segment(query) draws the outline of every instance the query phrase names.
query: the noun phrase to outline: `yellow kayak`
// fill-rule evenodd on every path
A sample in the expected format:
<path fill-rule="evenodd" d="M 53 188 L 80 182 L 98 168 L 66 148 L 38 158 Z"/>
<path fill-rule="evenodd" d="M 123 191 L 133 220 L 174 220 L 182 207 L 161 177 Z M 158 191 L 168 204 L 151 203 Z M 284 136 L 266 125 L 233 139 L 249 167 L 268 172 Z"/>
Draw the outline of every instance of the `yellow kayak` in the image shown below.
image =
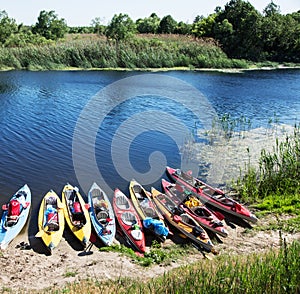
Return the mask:
<path fill-rule="evenodd" d="M 44 243 L 52 254 L 52 250 L 57 247 L 62 238 L 63 233 L 65 225 L 65 222 L 63 210 L 63 205 L 60 199 L 56 193 L 51 189 L 44 197 L 41 202 L 38 217 L 38 225 L 39 231 L 36 235 L 36 237 L 41 237 Z"/>
<path fill-rule="evenodd" d="M 66 222 L 73 233 L 79 240 L 85 248 L 90 238 L 91 232 L 91 222 L 88 210 L 89 205 L 85 203 L 82 197 L 79 192 L 79 189 L 69 184 L 66 184 L 62 192 L 62 202 L 64 206 L 63 210 Z"/>

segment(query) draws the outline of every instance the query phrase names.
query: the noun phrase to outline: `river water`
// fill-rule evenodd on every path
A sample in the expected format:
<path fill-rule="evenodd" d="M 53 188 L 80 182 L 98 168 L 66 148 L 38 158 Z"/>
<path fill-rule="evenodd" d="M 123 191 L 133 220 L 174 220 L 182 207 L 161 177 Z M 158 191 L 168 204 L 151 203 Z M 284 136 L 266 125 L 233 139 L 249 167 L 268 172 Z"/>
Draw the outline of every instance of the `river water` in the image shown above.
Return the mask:
<path fill-rule="evenodd" d="M 198 135 L 212 128 L 217 117 L 228 114 L 232 120 L 244 117 L 252 123 L 247 124 L 247 129 L 268 128 L 271 122 L 293 126 L 298 121 L 300 112 L 300 70 L 249 71 L 242 73 L 175 71 L 151 73 L 144 72 L 100 71 L 46 71 L 40 72 L 14 71 L 0 72 L 0 199 L 3 204 L 20 187 L 26 183 L 31 187 L 33 198 L 33 209 L 37 209 L 42 198 L 49 189 L 54 189 L 59 195 L 67 182 L 80 187 L 84 196 L 94 180 L 110 195 L 117 186 L 128 194 L 128 181 L 133 177 L 147 188 L 154 186 L 160 189 L 160 179 L 165 176 L 165 165 L 188 168 L 205 177 L 202 167 L 211 164 L 192 154 L 191 144 L 203 144 L 209 147 L 209 139 Z"/>

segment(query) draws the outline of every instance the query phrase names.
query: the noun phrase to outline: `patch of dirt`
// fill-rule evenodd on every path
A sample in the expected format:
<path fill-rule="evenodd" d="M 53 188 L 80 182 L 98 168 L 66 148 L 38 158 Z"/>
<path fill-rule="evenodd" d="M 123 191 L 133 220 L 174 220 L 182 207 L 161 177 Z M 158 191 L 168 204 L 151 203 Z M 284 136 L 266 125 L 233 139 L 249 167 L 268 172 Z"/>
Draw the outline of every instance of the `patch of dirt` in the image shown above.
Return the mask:
<path fill-rule="evenodd" d="M 19 235 L 0 256 L 0 266 L 1 270 L 0 285 L 15 290 L 21 288 L 25 289 L 29 291 L 33 289 L 42 289 L 52 286 L 62 286 L 67 283 L 77 281 L 81 279 L 92 278 L 99 280 L 106 278 L 113 279 L 124 277 L 138 278 L 142 276 L 146 278 L 151 278 L 161 275 L 165 272 L 182 265 L 192 263 L 200 258 L 204 258 L 200 252 L 192 256 L 188 256 L 176 261 L 169 265 L 165 266 L 154 265 L 147 268 L 135 264 L 128 258 L 113 252 L 100 252 L 96 246 L 91 247 L 92 254 L 82 254 L 82 248 L 77 245 L 77 240 L 72 240 L 67 232 L 58 247 L 54 250 L 53 255 L 48 255 L 41 241 L 33 236 L 29 237 L 27 231 Z M 225 254 L 244 254 L 263 251 L 272 248 L 278 248 L 280 243 L 279 231 L 261 231 L 251 230 L 251 226 L 245 222 L 232 223 L 228 226 L 229 234 L 227 238 L 220 238 L 223 243 L 215 243 L 220 255 Z M 300 240 L 300 233 L 295 234 L 282 234 L 289 244 L 294 239 Z M 268 217 L 257 222 L 261 226 L 274 221 L 273 217 Z M 22 242 L 28 242 L 31 248 L 23 249 L 18 245 Z M 165 246 L 171 243 L 171 240 L 167 240 Z M 212 258 L 218 258 L 217 255 Z"/>

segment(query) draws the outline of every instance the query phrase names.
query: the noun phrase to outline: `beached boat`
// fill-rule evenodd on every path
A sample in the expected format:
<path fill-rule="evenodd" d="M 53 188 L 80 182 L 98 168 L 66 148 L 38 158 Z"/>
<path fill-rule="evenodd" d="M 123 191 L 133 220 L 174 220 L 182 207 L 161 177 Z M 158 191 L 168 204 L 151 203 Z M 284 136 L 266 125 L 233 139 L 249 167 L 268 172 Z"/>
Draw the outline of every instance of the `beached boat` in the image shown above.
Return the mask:
<path fill-rule="evenodd" d="M 167 195 L 186 213 L 193 217 L 198 223 L 206 229 L 210 231 L 218 234 L 224 237 L 228 237 L 228 232 L 225 227 L 225 225 L 222 221 L 215 213 L 210 210 L 203 204 L 201 202 L 197 197 L 193 196 L 192 192 L 185 190 L 182 186 L 177 184 L 173 184 L 169 182 L 162 178 L 162 186 L 165 193 Z M 221 219 L 224 219 L 223 215 Z"/>
<path fill-rule="evenodd" d="M 203 203 L 216 208 L 230 214 L 254 223 L 258 220 L 254 214 L 249 211 L 246 207 L 239 203 L 235 200 L 229 197 L 220 189 L 214 188 L 197 178 L 192 176 L 190 172 L 184 172 L 179 169 L 174 169 L 168 166 L 166 169 L 171 178 L 175 181 L 183 185 L 197 196 Z"/>
<path fill-rule="evenodd" d="M 131 199 L 134 206 L 137 212 L 143 223 L 143 226 L 150 231 L 157 237 L 162 241 L 165 241 L 169 231 L 164 221 L 163 217 L 152 200 L 151 193 L 146 191 L 135 179 L 130 181 L 129 188 Z"/>
<path fill-rule="evenodd" d="M 43 198 L 39 208 L 38 221 L 38 228 L 39 230 L 35 236 L 41 238 L 51 253 L 53 249 L 57 247 L 60 242 L 62 238 L 65 225 L 65 221 L 63 209 L 63 205 L 60 199 L 56 193 L 51 189 Z"/>
<path fill-rule="evenodd" d="M 30 189 L 26 183 L 25 185 L 18 190 L 10 199 L 10 201 L 2 206 L 3 211 L 0 224 L 0 249 L 6 249 L 9 244 L 21 231 L 25 225 L 27 221 L 29 215 L 31 204 L 31 193 Z"/>
<path fill-rule="evenodd" d="M 131 202 L 122 191 L 116 188 L 114 192 L 113 203 L 113 208 L 118 222 L 123 234 L 129 243 L 130 243 L 134 250 L 144 253 L 146 249 L 144 232 L 142 230 L 142 223 L 136 211 Z"/>
<path fill-rule="evenodd" d="M 66 184 L 63 189 L 62 194 L 62 200 L 65 219 L 68 225 L 72 232 L 81 243 L 85 247 L 88 243 L 91 233 L 91 222 L 88 210 L 89 209 L 89 205 L 85 203 L 80 193 L 78 188 L 73 186 L 69 184 Z"/>
<path fill-rule="evenodd" d="M 89 211 L 91 220 L 95 231 L 101 240 L 106 246 L 110 246 L 114 240 L 116 232 L 116 225 L 114 212 L 112 206 L 108 197 L 106 193 L 95 183 L 93 183 L 88 193 L 88 202 L 90 206 Z"/>
<path fill-rule="evenodd" d="M 189 238 L 191 242 L 199 248 L 207 252 L 211 252 L 216 253 L 213 244 L 210 239 L 206 232 L 189 214 L 184 212 L 179 209 L 177 204 L 169 197 L 165 194 L 160 192 L 152 187 L 151 192 L 153 199 L 159 209 L 168 222 L 179 231 L 188 238 Z"/>

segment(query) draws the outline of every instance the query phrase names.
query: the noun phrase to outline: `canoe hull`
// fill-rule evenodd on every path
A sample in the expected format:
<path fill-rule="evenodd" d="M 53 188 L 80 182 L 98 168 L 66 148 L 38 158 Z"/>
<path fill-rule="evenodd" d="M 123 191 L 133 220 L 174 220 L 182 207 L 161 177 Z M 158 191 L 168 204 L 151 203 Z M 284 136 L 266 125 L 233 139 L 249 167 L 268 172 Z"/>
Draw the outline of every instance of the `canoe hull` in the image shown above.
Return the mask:
<path fill-rule="evenodd" d="M 28 219 L 30 213 L 31 203 L 31 192 L 27 184 L 26 184 L 18 190 L 11 198 L 10 201 L 16 199 L 16 195 L 22 192 L 23 190 L 26 195 L 25 199 L 27 203 L 27 207 L 22 210 L 20 215 L 16 224 L 10 227 L 6 226 L 6 221 L 8 214 L 8 210 L 3 210 L 3 211 L 0 224 L 0 247 L 2 250 L 6 249 L 11 241 L 21 232 L 25 225 Z"/>
<path fill-rule="evenodd" d="M 113 207 L 117 221 L 118 221 L 120 228 L 122 232 L 133 248 L 138 252 L 143 253 L 146 251 L 145 238 L 144 233 L 142 230 L 142 223 L 138 215 L 131 202 L 121 190 L 115 188 L 113 202 Z"/>
<path fill-rule="evenodd" d="M 185 213 L 180 213 L 178 214 L 174 212 L 177 204 L 172 201 L 167 195 L 160 192 L 152 187 L 151 192 L 153 199 L 163 215 L 169 223 L 184 235 L 191 240 L 191 242 L 201 248 L 207 252 L 211 252 L 215 253 L 214 247 L 210 239 L 204 229 L 191 217 Z M 199 231 L 202 234 L 198 234 Z"/>
<path fill-rule="evenodd" d="M 103 243 L 107 246 L 111 246 L 114 240 L 116 232 L 116 225 L 114 212 L 110 201 L 106 193 L 95 183 L 93 183 L 88 193 L 88 199 L 90 207 L 89 210 L 91 221 L 95 231 Z"/>
<path fill-rule="evenodd" d="M 228 232 L 225 227 L 222 221 L 212 212 L 207 208 L 198 200 L 197 202 L 198 208 L 194 211 L 186 205 L 190 204 L 188 203 L 192 204 L 192 200 L 185 200 L 189 198 L 175 186 L 177 185 L 172 184 L 166 180 L 162 179 L 162 185 L 163 189 L 167 196 L 169 196 L 184 212 L 188 214 L 192 217 L 202 226 L 206 229 L 221 236 L 226 237 L 228 236 Z M 197 215 L 197 210 L 199 212 Z M 196 200 L 198 199 L 193 198 Z"/>
<path fill-rule="evenodd" d="M 38 221 L 38 226 L 39 232 L 35 235 L 41 238 L 43 242 L 50 251 L 50 252 L 59 245 L 62 238 L 65 225 L 65 220 L 64 216 L 63 205 L 60 199 L 56 193 L 51 189 L 43 198 L 39 208 Z M 49 228 L 49 223 L 52 221 L 47 219 L 47 207 L 49 210 L 49 205 L 57 210 L 57 214 L 55 218 L 58 226 L 54 231 Z"/>
<path fill-rule="evenodd" d="M 91 222 L 88 210 L 84 201 L 77 188 L 69 184 L 64 186 L 62 193 L 62 197 L 63 209 L 66 222 L 70 229 L 77 239 L 81 242 L 84 247 L 86 247 L 90 238 L 91 232 Z M 74 215 L 71 211 L 71 204 L 75 201 L 70 198 L 74 196 L 76 201 L 80 203 L 82 214 L 82 220 L 74 222 Z"/>
<path fill-rule="evenodd" d="M 149 231 L 155 235 L 160 241 L 164 242 L 168 234 L 168 228 L 167 228 L 163 217 L 157 208 L 151 197 L 151 193 L 147 192 L 138 182 L 133 179 L 130 181 L 129 188 L 132 203 L 136 210 L 139 216 L 144 223 L 145 219 L 148 218 L 160 221 L 163 228 L 160 233 L 154 228 L 149 228 Z"/>
<path fill-rule="evenodd" d="M 174 169 L 170 167 L 166 168 L 168 174 L 174 181 L 179 183 L 183 185 L 197 196 L 203 203 L 216 208 L 232 215 L 254 223 L 258 220 L 255 215 L 251 213 L 248 209 L 240 204 L 236 201 L 225 195 L 225 193 L 219 190 L 212 187 L 187 173 L 185 173 L 179 169 Z"/>

